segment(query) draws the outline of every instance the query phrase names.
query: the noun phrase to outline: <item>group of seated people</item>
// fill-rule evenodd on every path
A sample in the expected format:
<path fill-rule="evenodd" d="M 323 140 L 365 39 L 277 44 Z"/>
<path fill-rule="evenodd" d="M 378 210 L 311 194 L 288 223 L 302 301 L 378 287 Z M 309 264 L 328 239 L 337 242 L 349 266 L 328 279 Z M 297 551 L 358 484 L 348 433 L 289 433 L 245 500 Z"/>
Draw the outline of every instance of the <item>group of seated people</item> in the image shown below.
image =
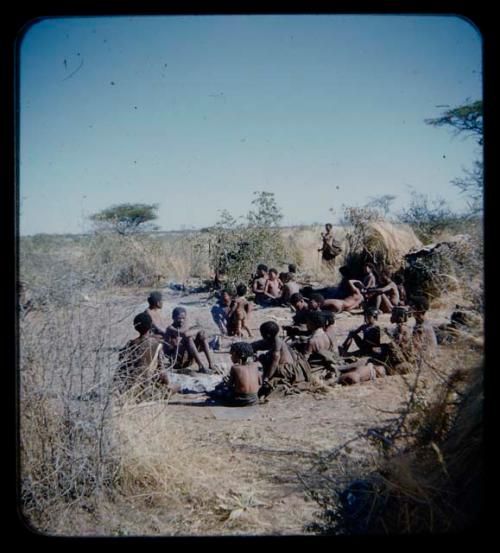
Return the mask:
<path fill-rule="evenodd" d="M 229 351 L 233 367 L 211 394 L 212 398 L 229 405 L 254 405 L 278 389 L 285 391 L 308 389 L 313 381 L 319 379 L 329 384 L 354 384 L 390 374 L 401 374 L 409 371 L 414 363 L 425 356 L 431 357 L 436 353 L 437 343 L 433 327 L 426 319 L 429 303 L 426 297 L 409 298 L 408 305 L 401 305 L 401 295 L 396 284 L 388 275 L 380 279 L 380 285 L 374 282 L 373 268 L 367 264 L 364 282 L 353 280 L 344 268 L 344 287 L 352 295 L 326 299 L 321 294 L 311 293 L 308 298 L 296 290 L 286 300 L 294 312 L 291 324 L 280 327 L 275 321 L 267 321 L 260 325 L 260 339 L 251 341 L 232 341 Z M 201 373 L 214 373 L 214 365 L 207 334 L 202 327 L 188 325 L 186 308 L 175 307 L 170 324 L 163 319 L 161 292 L 152 292 L 148 298 L 149 308 L 134 318 L 134 326 L 140 337 L 128 342 L 120 355 L 120 381 L 126 385 L 128 379 L 134 380 L 139 373 L 145 374 L 170 393 L 180 391 L 169 381 L 168 372 L 184 369 L 196 362 Z M 222 334 L 242 338 L 244 330 L 253 339 L 249 323 L 253 307 L 252 302 L 246 298 L 247 286 L 239 285 L 234 297 L 227 291 L 222 292 L 218 304 L 211 310 Z M 349 332 L 343 343 L 338 345 L 335 329 L 335 313 L 351 309 L 352 297 L 359 293 L 364 310 L 364 324 Z M 264 296 L 275 290 L 268 282 L 276 282 L 275 273 L 270 270 L 267 278 L 264 266 L 260 264 L 251 289 L 258 288 Z M 386 342 L 382 340 L 382 331 L 377 322 L 379 313 L 389 310 L 394 327 L 385 333 Z M 272 303 L 264 299 L 264 305 L 284 305 L 277 295 Z M 407 323 L 410 316 L 414 317 L 415 325 L 411 329 Z M 341 295 L 342 282 L 335 294 Z M 357 349 L 351 352 L 353 343 Z"/>

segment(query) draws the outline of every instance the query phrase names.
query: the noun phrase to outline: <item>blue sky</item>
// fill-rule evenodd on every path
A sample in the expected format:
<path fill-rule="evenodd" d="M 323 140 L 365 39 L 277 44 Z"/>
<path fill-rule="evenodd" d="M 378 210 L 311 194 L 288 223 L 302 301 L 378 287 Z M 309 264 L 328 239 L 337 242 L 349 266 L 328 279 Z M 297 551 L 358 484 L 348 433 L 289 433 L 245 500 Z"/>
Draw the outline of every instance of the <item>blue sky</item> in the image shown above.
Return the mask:
<path fill-rule="evenodd" d="M 342 205 L 364 205 L 370 197 L 386 194 L 398 196 L 392 208 L 396 211 L 408 204 L 411 189 L 448 200 L 453 209 L 464 209 L 466 200 L 449 181 L 461 176 L 479 154 L 475 140 L 454 137 L 451 131 L 426 125 L 423 119 L 440 115 L 447 107 L 482 98 L 481 36 L 468 21 L 452 16 L 275 15 L 271 16 L 188 16 L 65 18 L 42 20 L 29 28 L 20 44 L 20 135 L 20 234 L 49 233 L 78 233 L 88 228 L 87 216 L 111 205 L 128 202 L 160 203 L 158 223 L 163 230 L 209 226 L 218 219 L 218 210 L 227 209 L 237 216 L 247 212 L 254 190 L 274 191 L 287 225 L 330 221 L 340 214 Z"/>

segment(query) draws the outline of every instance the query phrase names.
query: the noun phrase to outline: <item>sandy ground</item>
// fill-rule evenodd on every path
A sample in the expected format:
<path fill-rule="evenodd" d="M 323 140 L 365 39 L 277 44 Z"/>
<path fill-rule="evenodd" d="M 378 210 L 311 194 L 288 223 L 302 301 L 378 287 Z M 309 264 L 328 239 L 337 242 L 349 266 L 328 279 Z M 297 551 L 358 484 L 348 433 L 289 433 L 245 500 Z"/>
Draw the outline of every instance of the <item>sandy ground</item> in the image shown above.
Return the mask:
<path fill-rule="evenodd" d="M 182 431 L 187 444 L 227 459 L 227 466 L 241 471 L 240 489 L 250 490 L 253 500 L 239 509 L 237 518 L 222 521 L 213 513 L 207 512 L 193 520 L 181 512 L 174 519 L 170 510 L 158 510 L 153 518 L 131 524 L 129 516 L 123 515 L 132 533 L 155 534 L 304 534 L 306 525 L 313 521 L 318 511 L 318 505 L 309 499 L 300 475 L 307 474 L 318 455 L 328 452 L 369 429 L 393 417 L 407 399 L 408 385 L 403 376 L 393 376 L 351 387 L 335 386 L 322 393 L 305 393 L 279 398 L 273 398 L 267 403 L 250 408 L 238 409 L 206 406 L 206 394 L 184 394 L 174 396 L 165 410 L 170 425 Z M 219 332 L 211 317 L 210 308 L 216 301 L 205 293 L 187 294 L 163 290 L 164 298 L 163 312 L 168 321 L 172 308 L 179 305 L 186 307 L 189 321 L 203 326 L 211 336 Z M 351 442 L 338 466 L 339 475 L 347 467 L 362 463 L 368 467 L 372 461 L 373 448 L 365 439 Z M 250 324 L 255 340 L 259 337 L 258 327 L 266 320 L 274 320 L 280 324 L 291 322 L 292 311 L 285 308 L 256 308 Z M 147 305 L 139 295 L 127 297 L 126 303 L 131 315 L 123 322 L 121 342 L 133 337 L 132 318 Z M 345 313 L 338 316 L 335 325 L 340 344 L 350 330 L 362 324 L 362 316 Z M 431 310 L 429 319 L 436 325 L 449 319 L 450 309 Z M 215 362 L 229 368 L 230 359 L 227 350 L 214 353 Z M 390 327 L 389 315 L 381 315 L 378 323 L 383 327 Z M 222 343 L 227 349 L 229 338 Z"/>

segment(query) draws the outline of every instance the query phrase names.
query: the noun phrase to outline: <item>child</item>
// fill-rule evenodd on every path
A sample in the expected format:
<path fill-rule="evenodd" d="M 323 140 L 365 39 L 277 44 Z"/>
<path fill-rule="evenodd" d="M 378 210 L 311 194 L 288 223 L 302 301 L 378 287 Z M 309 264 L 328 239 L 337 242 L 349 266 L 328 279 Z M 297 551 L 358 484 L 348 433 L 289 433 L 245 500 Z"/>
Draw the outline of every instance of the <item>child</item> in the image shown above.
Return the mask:
<path fill-rule="evenodd" d="M 260 305 L 265 299 L 264 292 L 268 278 L 268 267 L 262 263 L 257 266 L 257 271 L 256 275 L 253 280 L 252 285 L 252 290 L 255 295 L 255 302 Z"/>
<path fill-rule="evenodd" d="M 351 354 L 355 356 L 371 356 L 380 349 L 380 327 L 376 324 L 378 317 L 378 310 L 372 307 L 366 309 L 364 315 L 365 323 L 356 329 L 349 332 L 347 338 L 339 349 L 339 351 L 344 357 L 348 352 L 349 348 L 354 340 L 359 349 Z M 359 337 L 361 333 L 363 337 Z"/>
<path fill-rule="evenodd" d="M 152 330 L 153 334 L 163 337 L 167 324 L 167 323 L 162 315 L 161 310 L 163 305 L 162 300 L 162 296 L 161 292 L 157 291 L 153 291 L 147 299 L 149 306 L 145 313 L 149 314 L 152 320 L 153 325 Z"/>
<path fill-rule="evenodd" d="M 369 262 L 363 265 L 363 270 L 364 276 L 362 280 L 363 286 L 365 288 L 375 288 L 377 285 L 376 271 L 374 265 Z"/>
<path fill-rule="evenodd" d="M 213 372 L 214 368 L 207 340 L 205 331 L 197 326 L 187 327 L 187 313 L 185 308 L 181 307 L 176 307 L 172 313 L 173 322 L 166 330 L 165 335 L 164 352 L 170 359 L 176 369 L 185 368 L 191 365 L 194 359 L 198 365 L 200 372 L 209 374 Z M 208 361 L 208 368 L 204 367 L 199 351 L 203 351 Z"/>
<path fill-rule="evenodd" d="M 434 329 L 431 324 L 426 318 L 426 314 L 429 309 L 429 300 L 424 296 L 417 296 L 409 299 L 411 313 L 415 320 L 415 324 L 413 328 L 412 336 L 412 340 L 418 354 L 423 358 L 430 361 L 437 353 L 437 341 Z"/>
<path fill-rule="evenodd" d="M 248 288 L 243 284 L 237 285 L 237 297 L 233 299 L 227 315 L 228 321 L 228 335 L 242 337 L 243 335 L 243 328 L 247 332 L 249 337 L 252 337 L 252 333 L 248 325 L 248 321 L 251 310 L 251 305 L 245 297 Z"/>
<path fill-rule="evenodd" d="M 227 404 L 233 406 L 248 406 L 258 404 L 258 392 L 262 384 L 262 377 L 259 371 L 259 363 L 253 361 L 253 357 L 254 353 L 251 344 L 244 342 L 236 342 L 231 345 L 230 351 L 231 359 L 233 363 L 229 375 L 222 384 L 217 387 L 211 395 L 212 397 L 221 399 Z"/>
<path fill-rule="evenodd" d="M 342 373 L 337 382 L 342 385 L 349 385 L 358 384 L 362 382 L 373 380 L 378 377 L 382 377 L 386 375 L 386 372 L 383 366 L 375 365 L 369 361 L 355 367 L 349 367 L 349 370 Z"/>
<path fill-rule="evenodd" d="M 309 382 L 311 378 L 310 367 L 307 361 L 298 353 L 294 351 L 278 336 L 279 332 L 279 326 L 273 321 L 264 322 L 260 327 L 260 332 L 263 339 L 252 343 L 253 351 L 266 350 L 266 353 L 259 356 L 261 362 L 264 369 L 264 376 L 262 386 L 259 395 L 268 396 L 278 384 L 283 384 L 286 386 L 292 386 L 306 382 Z"/>
<path fill-rule="evenodd" d="M 222 335 L 228 335 L 228 315 L 231 306 L 232 298 L 228 291 L 222 291 L 219 299 L 216 304 L 212 307 L 211 311 L 212 317 L 215 323 L 218 327 Z"/>
<path fill-rule="evenodd" d="M 308 305 L 308 309 L 311 311 L 320 311 L 322 310 L 326 300 L 325 299 L 322 294 L 316 293 L 312 293 L 310 297 Z"/>
<path fill-rule="evenodd" d="M 396 285 L 398 289 L 399 295 L 399 306 L 406 306 L 407 304 L 407 299 L 406 290 L 404 284 L 404 276 L 400 274 L 396 274 L 395 276 L 394 274 L 393 280 Z"/>
<path fill-rule="evenodd" d="M 289 305 L 291 297 L 295 294 L 299 292 L 300 288 L 299 283 L 295 282 L 295 278 L 294 273 L 288 272 L 290 273 L 282 273 L 282 277 L 279 277 L 283 284 L 281 292 L 281 305 Z"/>
<path fill-rule="evenodd" d="M 115 376 L 115 381 L 119 383 L 119 388 L 122 392 L 135 386 L 137 391 L 142 395 L 150 384 L 164 384 L 166 393 L 175 393 L 181 390 L 179 385 L 170 384 L 166 370 L 166 361 L 163 354 L 161 340 L 152 333 L 153 324 L 152 317 L 146 312 L 138 314 L 134 319 L 133 324 L 139 336 L 126 344 L 119 354 L 120 365 Z"/>
<path fill-rule="evenodd" d="M 393 307 L 391 315 L 391 322 L 396 325 L 390 332 L 386 332 L 390 338 L 390 342 L 381 345 L 381 354 L 378 358 L 386 367 L 389 374 L 403 374 L 408 372 L 412 369 L 409 365 L 412 360 L 412 334 L 411 330 L 407 324 L 408 314 L 406 309 L 399 307 Z"/>
<path fill-rule="evenodd" d="M 275 305 L 279 304 L 279 299 L 281 296 L 281 289 L 283 286 L 283 284 L 278 277 L 278 271 L 273 268 L 269 269 L 268 278 L 264 290 L 265 302 L 269 305 Z"/>

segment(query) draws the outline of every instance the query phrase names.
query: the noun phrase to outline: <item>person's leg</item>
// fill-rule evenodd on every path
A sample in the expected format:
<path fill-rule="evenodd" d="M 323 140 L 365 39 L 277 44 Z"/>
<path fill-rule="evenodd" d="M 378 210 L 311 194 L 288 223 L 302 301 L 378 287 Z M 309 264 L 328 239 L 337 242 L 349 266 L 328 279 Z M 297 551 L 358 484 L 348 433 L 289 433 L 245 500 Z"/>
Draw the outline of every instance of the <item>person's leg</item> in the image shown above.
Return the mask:
<path fill-rule="evenodd" d="M 202 360 L 199 354 L 199 352 L 194 339 L 191 337 L 187 337 L 185 340 L 185 344 L 190 356 L 194 359 L 197 364 L 199 369 L 200 369 L 204 368 Z"/>
<path fill-rule="evenodd" d="M 205 331 L 201 330 L 197 333 L 196 339 L 198 347 L 203 351 L 207 359 L 208 363 L 210 369 L 213 369 L 213 360 L 211 355 L 209 346 Z"/>
<path fill-rule="evenodd" d="M 380 300 L 380 310 L 384 313 L 391 313 L 393 307 L 391 302 L 385 294 L 382 294 L 379 296 Z"/>

